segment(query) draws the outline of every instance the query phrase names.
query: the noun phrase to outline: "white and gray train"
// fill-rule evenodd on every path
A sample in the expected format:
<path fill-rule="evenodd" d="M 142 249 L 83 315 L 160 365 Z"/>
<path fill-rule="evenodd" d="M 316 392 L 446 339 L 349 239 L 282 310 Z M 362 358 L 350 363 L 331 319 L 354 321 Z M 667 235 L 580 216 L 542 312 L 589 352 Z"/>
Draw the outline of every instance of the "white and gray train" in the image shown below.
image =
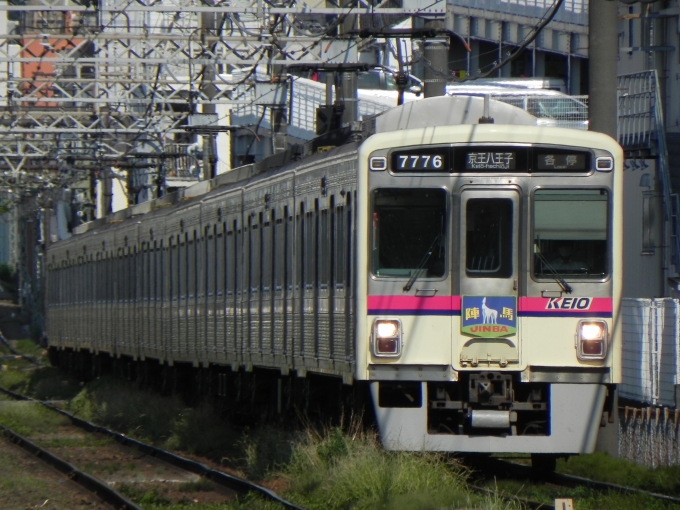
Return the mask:
<path fill-rule="evenodd" d="M 217 394 L 227 393 L 227 379 L 263 374 L 280 411 L 282 391 L 291 381 L 334 380 L 339 388 L 361 388 L 370 395 L 383 444 L 387 449 L 463 452 L 526 452 L 548 456 L 590 452 L 611 408 L 613 391 L 621 376 L 621 331 L 622 151 L 615 141 L 600 133 L 535 126 L 526 113 L 491 102 L 496 123 L 469 123 L 480 116 L 480 99 L 447 97 L 422 100 L 389 111 L 374 121 L 370 137 L 269 168 L 266 161 L 218 176 L 213 180 L 79 227 L 72 238 L 50 245 L 47 255 L 47 334 L 53 358 L 86 355 L 88 363 L 114 359 L 163 368 L 183 366 L 216 373 Z"/>

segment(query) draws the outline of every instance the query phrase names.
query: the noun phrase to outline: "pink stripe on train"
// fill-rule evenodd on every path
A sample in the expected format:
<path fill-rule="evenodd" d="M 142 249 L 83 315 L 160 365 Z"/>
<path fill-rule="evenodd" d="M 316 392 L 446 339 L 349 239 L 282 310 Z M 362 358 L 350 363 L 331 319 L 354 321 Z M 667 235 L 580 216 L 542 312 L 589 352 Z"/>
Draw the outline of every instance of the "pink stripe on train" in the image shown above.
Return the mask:
<path fill-rule="evenodd" d="M 518 301 L 518 313 L 523 314 L 534 312 L 538 312 L 547 314 L 554 313 L 582 313 L 586 312 L 593 313 L 611 314 L 613 310 L 613 302 L 612 298 L 596 297 L 567 297 L 553 298 L 531 297 L 520 297 Z"/>
<path fill-rule="evenodd" d="M 459 296 L 430 296 L 426 297 L 395 295 L 386 295 L 382 296 L 367 296 L 367 306 L 369 314 L 394 312 L 395 313 L 399 312 L 433 314 L 453 314 L 460 313 L 461 300 Z"/>

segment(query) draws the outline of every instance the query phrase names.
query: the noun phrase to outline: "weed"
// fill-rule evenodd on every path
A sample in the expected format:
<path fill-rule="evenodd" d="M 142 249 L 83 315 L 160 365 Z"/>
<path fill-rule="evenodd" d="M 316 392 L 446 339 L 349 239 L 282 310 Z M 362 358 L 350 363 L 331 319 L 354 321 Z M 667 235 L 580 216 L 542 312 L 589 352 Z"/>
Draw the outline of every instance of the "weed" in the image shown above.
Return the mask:
<path fill-rule="evenodd" d="M 428 453 L 388 452 L 383 450 L 374 434 L 347 435 L 334 428 L 321 433 L 309 432 L 305 441 L 295 445 L 291 462 L 280 475 L 289 479 L 291 484 L 290 496 L 309 509 L 343 509 L 347 508 L 368 509 L 432 510 L 446 508 L 457 508 L 468 503 L 470 499 L 465 483 L 465 471 L 446 456 Z"/>
<path fill-rule="evenodd" d="M 243 452 L 243 469 L 248 477 L 258 479 L 266 478 L 267 474 L 289 463 L 293 452 L 293 443 L 299 439 L 299 433 L 271 426 L 267 426 L 254 430 L 246 430 L 238 445 Z"/>
<path fill-rule="evenodd" d="M 16 351 L 24 355 L 31 356 L 37 360 L 41 360 L 44 349 L 31 339 L 20 339 L 15 341 L 14 347 Z"/>

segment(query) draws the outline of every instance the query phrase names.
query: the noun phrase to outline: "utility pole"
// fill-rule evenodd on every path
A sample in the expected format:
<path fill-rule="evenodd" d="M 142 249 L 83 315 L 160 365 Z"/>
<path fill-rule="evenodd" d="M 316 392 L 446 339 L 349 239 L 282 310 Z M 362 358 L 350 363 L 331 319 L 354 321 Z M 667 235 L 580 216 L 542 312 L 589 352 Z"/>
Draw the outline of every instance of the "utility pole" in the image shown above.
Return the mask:
<path fill-rule="evenodd" d="M 440 38 L 429 38 L 425 40 L 424 45 L 425 69 L 424 72 L 424 97 L 435 97 L 444 95 L 448 72 L 448 38 L 442 37 Z M 435 19 L 425 21 L 425 27 L 430 29 L 439 30 L 444 29 L 444 21 Z"/>
<path fill-rule="evenodd" d="M 589 0 L 589 106 L 590 130 L 604 133 L 617 140 L 617 77 L 618 43 L 617 23 L 618 17 L 617 2 L 610 0 Z M 618 457 L 618 393 L 613 385 L 606 389 L 609 393 L 605 410 L 597 441 L 596 449 L 606 453 L 613 457 Z"/>
<path fill-rule="evenodd" d="M 215 77 L 216 75 L 214 63 L 209 63 L 204 66 L 201 87 L 202 95 L 208 96 L 202 106 L 202 112 L 205 114 L 216 114 L 216 109 L 215 104 L 210 101 L 216 96 Z M 217 158 L 216 135 L 211 133 L 204 140 L 205 148 L 204 146 L 203 179 L 211 179 L 216 176 L 217 166 Z M 213 33 L 215 30 L 215 12 L 203 12 L 201 15 L 201 27 L 203 31 L 204 37 L 211 35 L 218 35 Z"/>
<path fill-rule="evenodd" d="M 616 139 L 617 135 L 617 68 L 618 56 L 617 9 L 618 3 L 613 0 L 589 0 L 589 104 L 590 130 L 604 133 Z"/>

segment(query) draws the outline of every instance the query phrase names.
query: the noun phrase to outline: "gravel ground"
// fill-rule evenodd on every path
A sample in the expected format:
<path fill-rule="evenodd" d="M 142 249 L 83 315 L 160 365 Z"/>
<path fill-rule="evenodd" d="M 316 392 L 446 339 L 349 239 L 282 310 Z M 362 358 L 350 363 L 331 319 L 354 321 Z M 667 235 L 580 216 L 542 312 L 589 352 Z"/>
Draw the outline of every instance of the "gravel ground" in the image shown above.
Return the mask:
<path fill-rule="evenodd" d="M 0 439 L 0 507 L 4 510 L 26 510 L 33 509 L 56 510 L 80 510 L 84 509 L 93 510 L 111 510 L 108 506 L 101 503 L 98 498 L 94 497 L 61 474 L 33 457 L 17 446 Z"/>

